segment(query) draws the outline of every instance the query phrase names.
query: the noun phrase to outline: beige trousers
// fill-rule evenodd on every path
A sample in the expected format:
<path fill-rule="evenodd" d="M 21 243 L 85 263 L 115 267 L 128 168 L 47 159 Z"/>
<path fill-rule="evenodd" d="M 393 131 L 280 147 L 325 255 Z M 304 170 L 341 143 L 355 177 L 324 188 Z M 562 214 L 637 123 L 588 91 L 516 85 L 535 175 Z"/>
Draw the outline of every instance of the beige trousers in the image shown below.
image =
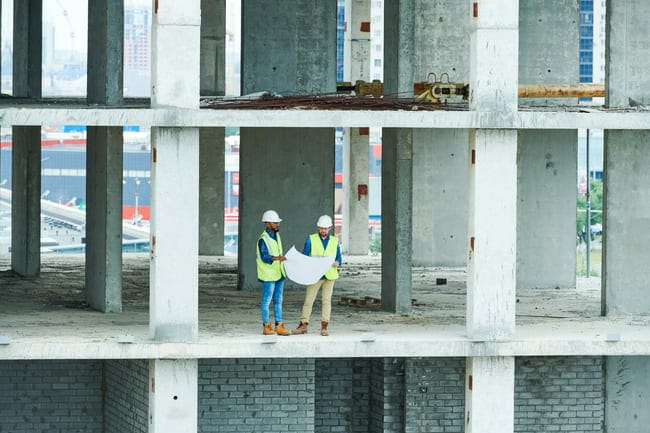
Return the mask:
<path fill-rule="evenodd" d="M 300 320 L 302 322 L 308 323 L 312 312 L 313 304 L 316 298 L 319 289 L 322 285 L 322 304 L 321 321 L 325 321 L 329 322 L 331 311 L 331 299 L 335 280 L 322 279 L 308 286 L 307 285 L 305 299 L 302 310 L 302 314 Z"/>

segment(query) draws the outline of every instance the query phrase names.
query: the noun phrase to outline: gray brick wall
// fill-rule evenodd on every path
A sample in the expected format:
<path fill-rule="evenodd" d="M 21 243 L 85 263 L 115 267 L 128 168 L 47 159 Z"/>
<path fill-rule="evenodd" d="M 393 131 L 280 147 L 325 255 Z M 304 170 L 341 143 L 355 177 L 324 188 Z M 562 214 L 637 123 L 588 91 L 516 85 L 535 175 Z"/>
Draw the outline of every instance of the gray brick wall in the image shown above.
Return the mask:
<path fill-rule="evenodd" d="M 109 360 L 104 362 L 104 383 L 105 395 L 104 412 L 105 432 L 113 432 L 146 433 L 148 429 L 148 404 L 149 400 L 148 387 L 148 362 L 144 360 Z"/>
<path fill-rule="evenodd" d="M 375 401 L 371 402 L 371 431 L 375 432 L 394 433 L 404 433 L 404 406 L 405 398 L 404 375 L 404 366 L 405 360 L 401 358 L 383 358 L 376 364 L 373 363 L 373 374 L 371 388 L 372 397 Z"/>
<path fill-rule="evenodd" d="M 368 433 L 370 361 L 366 359 L 323 359 L 315 361 L 315 433 Z"/>
<path fill-rule="evenodd" d="M 383 359 L 378 358 L 370 360 L 370 367 L 371 373 L 369 387 L 369 423 L 370 427 L 369 431 L 376 433 L 383 432 L 384 395 L 383 391 L 384 389 L 383 374 L 384 372 Z"/>
<path fill-rule="evenodd" d="M 515 432 L 526 433 L 531 432 L 562 432 L 599 433 L 603 432 L 604 408 L 604 374 L 602 357 L 526 357 L 516 359 L 515 390 Z"/>
<path fill-rule="evenodd" d="M 198 421 L 199 432 L 262 432 L 267 433 L 314 432 L 314 400 L 315 388 L 313 359 L 213 359 L 199 361 L 199 381 Z"/>
<path fill-rule="evenodd" d="M 447 433 L 460 433 L 464 429 L 465 379 L 465 358 L 408 358 L 405 363 L 405 383 L 406 391 L 405 432 L 410 433 L 436 432 Z"/>
<path fill-rule="evenodd" d="M 29 433 L 55 432 L 60 433 L 102 433 L 101 403 L 102 371 L 101 361 L 0 361 L 0 432 Z"/>

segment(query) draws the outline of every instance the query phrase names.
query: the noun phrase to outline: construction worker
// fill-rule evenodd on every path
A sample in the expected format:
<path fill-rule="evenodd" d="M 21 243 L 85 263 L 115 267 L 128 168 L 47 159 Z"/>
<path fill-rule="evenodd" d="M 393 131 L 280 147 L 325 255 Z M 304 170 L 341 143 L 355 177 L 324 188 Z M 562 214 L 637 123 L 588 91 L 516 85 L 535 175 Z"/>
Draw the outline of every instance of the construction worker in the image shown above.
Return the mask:
<path fill-rule="evenodd" d="M 276 211 L 268 210 L 263 213 L 262 221 L 265 225 L 265 229 L 260 236 L 257 247 L 257 276 L 262 285 L 261 311 L 264 335 L 278 335 L 287 336 L 292 334 L 284 326 L 282 318 L 283 289 L 286 275 L 283 263 L 287 258 L 282 254 L 283 250 L 281 238 L 279 232 L 281 219 Z M 272 299 L 275 323 L 275 329 L 272 328 L 270 318 L 270 304 Z"/>
<path fill-rule="evenodd" d="M 326 215 L 322 215 L 317 222 L 317 226 L 318 232 L 307 237 L 303 250 L 303 254 L 310 256 L 317 256 L 332 257 L 333 261 L 332 266 L 316 283 L 307 286 L 306 293 L 299 325 L 293 332 L 295 334 L 305 334 L 307 331 L 313 305 L 319 289 L 322 288 L 321 336 L 329 336 L 328 325 L 330 320 L 331 306 L 331 301 L 334 283 L 339 274 L 338 268 L 341 262 L 341 256 L 339 240 L 336 236 L 329 234 L 332 227 L 332 220 L 330 216 Z"/>

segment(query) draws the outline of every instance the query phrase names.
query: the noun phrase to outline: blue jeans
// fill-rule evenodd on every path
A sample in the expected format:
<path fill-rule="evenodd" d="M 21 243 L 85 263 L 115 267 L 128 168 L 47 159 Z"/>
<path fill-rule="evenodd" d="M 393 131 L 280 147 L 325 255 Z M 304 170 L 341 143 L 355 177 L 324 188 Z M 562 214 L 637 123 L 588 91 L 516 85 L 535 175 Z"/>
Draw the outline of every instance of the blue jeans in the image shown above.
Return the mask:
<path fill-rule="evenodd" d="M 270 323 L 269 307 L 272 299 L 273 301 L 273 306 L 275 322 L 282 322 L 282 312 L 283 290 L 285 279 L 280 279 L 282 280 L 268 282 L 262 281 L 262 296 L 261 307 L 262 323 Z"/>

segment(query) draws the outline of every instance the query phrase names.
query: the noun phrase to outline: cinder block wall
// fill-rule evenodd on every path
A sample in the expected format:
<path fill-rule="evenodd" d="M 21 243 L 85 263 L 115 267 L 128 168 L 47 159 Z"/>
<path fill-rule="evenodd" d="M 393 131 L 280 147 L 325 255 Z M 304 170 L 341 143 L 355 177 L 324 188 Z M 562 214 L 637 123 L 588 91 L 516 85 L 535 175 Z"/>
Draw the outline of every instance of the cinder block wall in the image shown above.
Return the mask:
<path fill-rule="evenodd" d="M 314 359 L 212 359 L 199 361 L 199 401 L 198 426 L 200 432 L 235 432 L 250 431 L 270 433 L 303 432 L 307 433 L 314 432 L 314 396 L 315 390 Z"/>
<path fill-rule="evenodd" d="M 64 361 L 0 361 L 0 432 L 40 433 L 45 432 L 67 432 L 102 433 L 102 361 Z"/>
<path fill-rule="evenodd" d="M 149 400 L 148 389 L 148 363 L 144 360 L 109 360 L 104 362 L 104 382 L 105 392 L 104 415 L 106 432 L 119 432 L 144 433 L 148 432 L 148 404 Z"/>
<path fill-rule="evenodd" d="M 405 433 L 434 432 L 463 432 L 464 427 L 465 381 L 465 358 L 407 358 L 405 365 L 405 384 L 406 392 Z"/>
<path fill-rule="evenodd" d="M 344 432 L 349 433 L 364 433 L 369 431 L 369 409 L 370 359 L 321 359 L 315 361 L 315 433 L 324 433 Z"/>
<path fill-rule="evenodd" d="M 604 412 L 604 373 L 602 357 L 526 357 L 516 359 L 515 390 L 515 432 L 540 432 L 567 431 L 585 433 L 603 432 Z"/>

